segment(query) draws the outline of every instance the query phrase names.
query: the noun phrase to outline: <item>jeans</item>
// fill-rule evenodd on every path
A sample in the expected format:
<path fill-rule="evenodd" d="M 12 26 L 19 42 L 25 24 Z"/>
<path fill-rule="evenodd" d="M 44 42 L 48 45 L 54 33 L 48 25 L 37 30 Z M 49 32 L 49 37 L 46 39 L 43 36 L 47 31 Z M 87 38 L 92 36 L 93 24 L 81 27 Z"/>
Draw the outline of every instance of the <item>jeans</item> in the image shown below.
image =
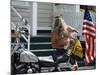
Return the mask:
<path fill-rule="evenodd" d="M 67 56 L 66 51 L 63 49 L 56 49 L 56 50 L 53 55 L 53 58 L 56 63 L 65 62 L 67 62 L 70 58 L 70 61 L 68 61 L 72 64 L 75 64 L 75 59 L 73 57 L 69 56 Z M 59 59 L 59 57 L 60 57 L 60 58 Z"/>

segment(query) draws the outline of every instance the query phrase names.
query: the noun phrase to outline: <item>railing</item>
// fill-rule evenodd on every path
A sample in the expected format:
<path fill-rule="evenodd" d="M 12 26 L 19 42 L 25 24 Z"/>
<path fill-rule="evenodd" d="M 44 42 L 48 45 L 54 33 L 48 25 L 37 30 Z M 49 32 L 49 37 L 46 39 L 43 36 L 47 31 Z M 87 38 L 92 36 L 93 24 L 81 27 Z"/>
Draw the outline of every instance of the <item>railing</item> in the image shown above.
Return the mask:
<path fill-rule="evenodd" d="M 10 23 L 17 26 L 16 27 L 17 32 L 19 32 L 21 37 L 23 37 L 27 43 L 28 47 L 27 47 L 29 51 L 30 49 L 30 25 L 29 25 L 27 20 L 21 16 L 19 12 L 12 6 L 11 5 L 11 10 L 14 11 L 14 12 L 19 18 L 21 22 L 20 26 L 19 23 L 17 25 L 12 22 Z M 28 35 L 26 36 L 23 31 L 23 29 L 27 29 L 28 31 Z M 20 42 L 19 41 L 19 43 L 20 43 Z M 17 45 L 17 44 L 16 43 L 16 45 Z"/>

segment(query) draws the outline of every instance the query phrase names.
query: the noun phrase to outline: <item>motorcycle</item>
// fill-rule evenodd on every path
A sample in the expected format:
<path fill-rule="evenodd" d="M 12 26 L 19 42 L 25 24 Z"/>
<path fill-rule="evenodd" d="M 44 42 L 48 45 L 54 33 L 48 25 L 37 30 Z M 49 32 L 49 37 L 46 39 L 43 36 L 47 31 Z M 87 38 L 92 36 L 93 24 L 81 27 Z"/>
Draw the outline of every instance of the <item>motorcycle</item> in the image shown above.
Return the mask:
<path fill-rule="evenodd" d="M 77 64 L 75 65 L 73 65 L 75 66 L 71 65 L 76 63 L 76 61 L 77 60 L 73 61 L 72 57 L 65 54 L 58 57 L 56 61 L 54 61 L 53 56 L 39 56 L 39 57 L 35 55 L 35 54 L 31 52 L 26 49 L 25 49 L 24 45 L 20 43 L 17 48 L 17 49 L 13 54 L 11 57 L 13 58 L 11 58 L 12 64 L 11 62 L 12 68 L 12 73 L 15 74 L 27 74 L 34 73 L 49 72 L 55 72 L 68 71 L 77 70 L 77 67 L 78 67 Z M 75 70 L 74 66 L 76 67 L 76 68 Z M 42 69 L 45 68 L 47 69 Z M 46 70 L 48 71 L 45 71 Z"/>

